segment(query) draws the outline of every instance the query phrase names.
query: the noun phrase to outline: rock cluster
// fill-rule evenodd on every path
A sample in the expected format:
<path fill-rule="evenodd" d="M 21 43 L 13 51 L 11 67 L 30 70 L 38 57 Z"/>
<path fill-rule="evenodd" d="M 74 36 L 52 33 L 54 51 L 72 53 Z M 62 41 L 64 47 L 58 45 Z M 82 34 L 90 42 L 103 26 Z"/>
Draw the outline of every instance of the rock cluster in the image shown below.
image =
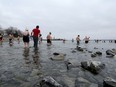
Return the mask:
<path fill-rule="evenodd" d="M 81 67 L 89 71 L 94 74 L 99 74 L 101 70 L 105 68 L 105 64 L 102 63 L 98 61 L 84 61 L 82 62 L 81 63 Z"/>

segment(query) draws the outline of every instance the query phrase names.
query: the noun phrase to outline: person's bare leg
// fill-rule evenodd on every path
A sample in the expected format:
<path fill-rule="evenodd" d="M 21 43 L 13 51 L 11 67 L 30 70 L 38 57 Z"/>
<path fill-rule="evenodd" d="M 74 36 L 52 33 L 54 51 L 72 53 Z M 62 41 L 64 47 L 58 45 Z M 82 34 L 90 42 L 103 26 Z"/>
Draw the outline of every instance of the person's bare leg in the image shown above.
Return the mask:
<path fill-rule="evenodd" d="M 24 42 L 24 48 L 26 48 L 26 42 Z"/>

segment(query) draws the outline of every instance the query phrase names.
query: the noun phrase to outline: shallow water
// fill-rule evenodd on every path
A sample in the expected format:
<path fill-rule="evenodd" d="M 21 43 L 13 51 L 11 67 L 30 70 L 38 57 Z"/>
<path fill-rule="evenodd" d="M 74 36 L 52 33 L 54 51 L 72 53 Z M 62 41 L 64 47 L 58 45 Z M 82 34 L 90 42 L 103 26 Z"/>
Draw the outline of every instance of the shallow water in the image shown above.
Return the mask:
<path fill-rule="evenodd" d="M 93 41 L 89 42 L 88 44 L 84 44 L 84 42 L 81 42 L 80 45 L 81 47 L 86 49 L 86 50 L 94 52 L 99 51 L 103 52 L 102 53 L 102 56 L 98 56 L 95 58 L 91 58 L 91 53 L 86 52 L 88 51 L 72 53 L 71 51 L 75 48 L 77 47 L 76 42 L 72 43 L 71 41 L 67 41 L 64 43 L 61 41 L 53 41 L 53 43 L 51 46 L 47 46 L 46 43 L 47 42 L 41 42 L 43 43 L 39 45 L 39 50 L 35 51 L 33 47 L 33 43 L 31 40 L 29 49 L 24 49 L 23 46 L 23 42 L 19 42 L 21 43 L 19 44 L 16 42 L 14 42 L 13 46 L 8 46 L 10 45 L 6 42 L 2 43 L 4 44 L 0 46 L 0 86 L 3 87 L 35 87 L 35 86 L 42 77 L 47 76 L 51 76 L 56 79 L 59 83 L 63 83 L 71 87 L 72 86 L 73 87 L 75 83 L 75 79 L 78 77 L 82 77 L 90 81 L 91 82 L 99 84 L 99 87 L 102 87 L 103 79 L 106 77 L 111 77 L 114 79 L 116 79 L 116 58 L 107 58 L 106 55 L 106 50 L 111 49 L 116 49 L 116 44 L 114 43 L 109 43 L 108 41 L 105 43 L 102 42 L 96 43 Z M 100 61 L 106 65 L 105 67 L 106 68 L 102 70 L 100 74 L 96 75 L 94 75 L 91 73 L 87 71 L 84 71 L 82 68 L 78 67 L 67 70 L 66 66 L 64 62 L 68 60 L 67 59 L 72 61 L 76 61 L 79 66 L 81 61 L 89 60 L 93 60 Z M 67 54 L 64 61 L 53 61 L 49 59 L 53 56 L 54 51 L 55 52 Z M 36 70 L 38 70 L 38 73 L 36 74 L 32 73 Z M 68 83 L 70 80 L 70 84 Z"/>

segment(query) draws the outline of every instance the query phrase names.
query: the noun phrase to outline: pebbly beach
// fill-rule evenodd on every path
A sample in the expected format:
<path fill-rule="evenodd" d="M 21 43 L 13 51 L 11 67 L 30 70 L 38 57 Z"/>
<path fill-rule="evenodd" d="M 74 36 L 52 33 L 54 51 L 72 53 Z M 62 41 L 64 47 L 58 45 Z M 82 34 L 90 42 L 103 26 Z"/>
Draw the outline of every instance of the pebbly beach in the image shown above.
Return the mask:
<path fill-rule="evenodd" d="M 9 46 L 8 42 L 6 41 L 1 45 L 0 46 L 0 87 L 116 87 L 116 43 L 107 41 L 103 42 L 103 41 L 96 42 L 94 41 L 90 41 L 86 45 L 82 40 L 78 46 L 76 42 L 70 42 L 72 41 L 68 40 L 64 43 L 61 41 L 53 41 L 51 46 L 47 46 L 47 45 L 46 41 L 43 41 L 40 45 L 39 43 L 39 48 L 38 50 L 34 50 L 33 45 L 33 41 L 30 41 L 30 45 L 29 48 L 25 48 L 24 49 L 22 40 L 19 45 L 15 39 L 13 46 Z"/>

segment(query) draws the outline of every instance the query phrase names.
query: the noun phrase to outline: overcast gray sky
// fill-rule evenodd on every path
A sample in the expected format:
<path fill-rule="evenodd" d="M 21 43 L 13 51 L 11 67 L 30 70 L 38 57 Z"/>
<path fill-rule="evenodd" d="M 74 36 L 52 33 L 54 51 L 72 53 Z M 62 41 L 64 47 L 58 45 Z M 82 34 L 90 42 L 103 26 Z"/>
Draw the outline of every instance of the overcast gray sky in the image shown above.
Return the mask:
<path fill-rule="evenodd" d="M 41 32 L 44 38 L 45 38 L 48 33 L 48 32 L 52 32 L 52 36 L 58 38 L 63 38 L 70 39 L 74 38 L 75 39 L 78 34 L 82 37 L 80 38 L 83 39 L 85 35 L 86 36 L 90 36 L 92 40 L 93 39 L 116 39 L 116 0 L 0 0 L 0 25 L 4 28 L 6 28 L 10 26 L 16 27 L 21 30 L 24 31 L 26 27 L 27 28 L 31 31 L 36 25 L 39 25 L 40 27 Z"/>

